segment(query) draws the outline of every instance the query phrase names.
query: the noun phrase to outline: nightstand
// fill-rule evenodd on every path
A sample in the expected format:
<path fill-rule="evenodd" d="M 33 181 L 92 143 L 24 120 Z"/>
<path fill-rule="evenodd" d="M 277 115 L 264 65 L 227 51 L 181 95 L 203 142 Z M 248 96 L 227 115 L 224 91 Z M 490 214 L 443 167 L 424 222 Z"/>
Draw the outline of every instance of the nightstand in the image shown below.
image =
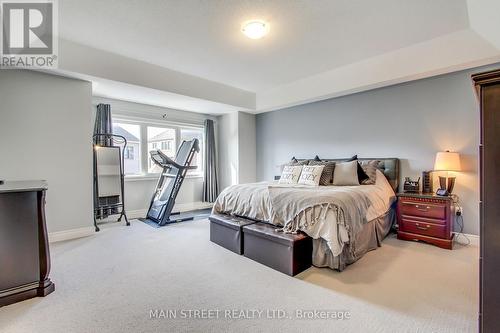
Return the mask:
<path fill-rule="evenodd" d="M 453 235 L 453 217 L 452 213 L 453 199 L 447 196 L 439 196 L 432 194 L 410 193 L 398 193 L 397 215 L 398 221 L 398 239 L 407 240 L 422 241 L 447 249 L 452 249 Z"/>

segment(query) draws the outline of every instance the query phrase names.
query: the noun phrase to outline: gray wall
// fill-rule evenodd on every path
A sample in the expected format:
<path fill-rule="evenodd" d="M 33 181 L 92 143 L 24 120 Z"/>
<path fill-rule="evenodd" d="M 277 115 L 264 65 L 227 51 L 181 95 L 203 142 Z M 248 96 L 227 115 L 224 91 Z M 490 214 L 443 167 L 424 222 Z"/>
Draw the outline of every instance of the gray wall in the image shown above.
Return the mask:
<path fill-rule="evenodd" d="M 217 117 L 217 145 L 218 161 L 219 191 L 233 184 L 239 183 L 238 182 L 238 115 L 237 112 L 226 114 Z"/>
<path fill-rule="evenodd" d="M 239 158 L 238 162 L 239 166 L 238 179 L 238 184 L 247 183 L 251 183 L 256 181 L 256 115 L 243 112 L 238 112 L 238 150 Z"/>
<path fill-rule="evenodd" d="M 316 154 L 324 158 L 342 158 L 357 154 L 361 157 L 397 157 L 401 159 L 401 176 L 419 177 L 422 171 L 432 169 L 436 152 L 446 150 L 461 152 L 463 172 L 458 173 L 455 193 L 459 195 L 464 209 L 465 233 L 478 234 L 479 226 L 478 197 L 478 166 L 479 118 L 478 107 L 470 79 L 470 74 L 500 66 L 497 65 L 449 74 L 347 96 L 322 101 L 261 114 L 256 118 L 257 146 L 257 180 L 269 180 L 279 173 L 277 166 L 295 156 L 299 158 L 313 158 Z"/>
<path fill-rule="evenodd" d="M 256 178 L 256 115 L 244 112 L 234 112 L 226 114 L 217 117 L 218 133 L 218 159 L 220 190 L 221 190 L 231 185 L 238 184 L 255 182 Z"/>
<path fill-rule="evenodd" d="M 11 180 L 34 179 L 43 179 L 48 181 L 47 203 L 46 210 L 48 232 L 53 232 L 92 226 L 92 153 L 91 84 L 87 82 L 59 77 L 25 70 L 0 70 L 0 178 Z"/>

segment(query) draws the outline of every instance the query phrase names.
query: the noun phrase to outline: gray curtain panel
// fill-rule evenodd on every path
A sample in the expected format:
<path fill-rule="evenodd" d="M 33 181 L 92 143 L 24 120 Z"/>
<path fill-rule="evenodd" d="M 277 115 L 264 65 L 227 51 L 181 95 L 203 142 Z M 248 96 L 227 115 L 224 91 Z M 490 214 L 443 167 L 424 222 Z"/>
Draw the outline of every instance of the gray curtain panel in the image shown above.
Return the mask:
<path fill-rule="evenodd" d="M 113 134 L 112 125 L 111 106 L 108 104 L 101 104 L 103 103 L 97 105 L 97 110 L 94 128 L 94 134 Z M 97 137 L 94 139 L 94 143 L 101 146 L 112 146 L 112 139 L 103 137 Z"/>
<path fill-rule="evenodd" d="M 203 201 L 211 203 L 215 201 L 218 195 L 218 181 L 216 159 L 217 159 L 215 143 L 214 123 L 213 120 L 207 119 L 204 124 L 205 130 L 205 143 L 204 147 L 205 165 L 204 176 L 203 197 Z"/>

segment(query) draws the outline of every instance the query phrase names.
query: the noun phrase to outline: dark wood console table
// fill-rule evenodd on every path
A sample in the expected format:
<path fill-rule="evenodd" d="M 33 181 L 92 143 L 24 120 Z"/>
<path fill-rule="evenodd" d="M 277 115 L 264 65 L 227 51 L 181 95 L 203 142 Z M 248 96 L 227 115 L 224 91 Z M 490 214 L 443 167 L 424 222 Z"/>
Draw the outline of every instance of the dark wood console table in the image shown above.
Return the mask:
<path fill-rule="evenodd" d="M 49 278 L 50 266 L 50 258 L 48 240 L 45 218 L 45 195 L 48 185 L 42 181 L 8 181 L 0 186 L 0 306 L 3 306 L 38 296 L 46 296 L 55 290 L 55 286 Z"/>

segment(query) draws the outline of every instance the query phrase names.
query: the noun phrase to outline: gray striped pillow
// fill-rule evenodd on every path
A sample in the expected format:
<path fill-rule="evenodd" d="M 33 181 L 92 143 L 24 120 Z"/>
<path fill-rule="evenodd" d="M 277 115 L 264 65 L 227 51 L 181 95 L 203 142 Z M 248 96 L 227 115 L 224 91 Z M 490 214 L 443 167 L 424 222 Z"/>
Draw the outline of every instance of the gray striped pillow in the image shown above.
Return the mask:
<path fill-rule="evenodd" d="M 288 162 L 280 165 L 280 172 L 283 172 L 283 170 L 285 166 L 289 166 L 308 165 L 309 161 L 310 160 L 302 160 L 300 161 L 295 158 L 296 157 L 291 157 L 293 158 Z"/>
<path fill-rule="evenodd" d="M 292 157 L 291 161 L 286 164 L 287 165 L 295 166 L 296 165 L 308 165 L 309 161 L 310 160 L 300 160 L 300 161 L 298 160 L 294 157 Z"/>
<path fill-rule="evenodd" d="M 335 162 L 332 161 L 310 160 L 308 165 L 314 166 L 315 165 L 323 165 L 325 166 L 321 175 L 319 185 L 328 186 L 326 185 L 331 185 L 331 184 L 333 180 L 333 175 L 335 166 Z"/>

